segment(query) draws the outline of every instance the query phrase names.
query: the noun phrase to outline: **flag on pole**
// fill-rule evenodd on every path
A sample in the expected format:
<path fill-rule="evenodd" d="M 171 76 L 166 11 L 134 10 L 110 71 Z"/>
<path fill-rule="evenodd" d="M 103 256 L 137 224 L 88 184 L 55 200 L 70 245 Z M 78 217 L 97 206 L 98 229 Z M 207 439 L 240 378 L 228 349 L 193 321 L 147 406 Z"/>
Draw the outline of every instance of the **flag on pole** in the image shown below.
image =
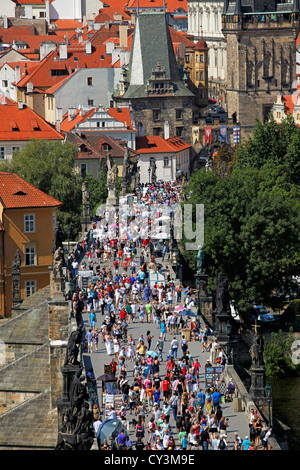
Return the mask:
<path fill-rule="evenodd" d="M 240 142 L 240 126 L 234 126 L 233 129 L 233 135 L 234 143 L 236 144 Z"/>
<path fill-rule="evenodd" d="M 227 143 L 227 126 L 220 126 L 220 142 L 224 141 L 223 140 Z"/>
<path fill-rule="evenodd" d="M 210 127 L 205 127 L 205 145 L 208 141 L 211 145 L 212 135 L 212 128 Z"/>

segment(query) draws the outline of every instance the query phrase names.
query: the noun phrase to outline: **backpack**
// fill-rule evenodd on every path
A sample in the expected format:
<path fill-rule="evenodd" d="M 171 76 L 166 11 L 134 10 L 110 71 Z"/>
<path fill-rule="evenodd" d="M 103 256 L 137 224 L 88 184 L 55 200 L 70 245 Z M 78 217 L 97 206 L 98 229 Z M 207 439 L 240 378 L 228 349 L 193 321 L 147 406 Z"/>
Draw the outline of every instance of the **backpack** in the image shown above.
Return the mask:
<path fill-rule="evenodd" d="M 226 447 L 225 443 L 223 439 L 221 439 L 218 446 L 219 450 L 224 450 Z"/>

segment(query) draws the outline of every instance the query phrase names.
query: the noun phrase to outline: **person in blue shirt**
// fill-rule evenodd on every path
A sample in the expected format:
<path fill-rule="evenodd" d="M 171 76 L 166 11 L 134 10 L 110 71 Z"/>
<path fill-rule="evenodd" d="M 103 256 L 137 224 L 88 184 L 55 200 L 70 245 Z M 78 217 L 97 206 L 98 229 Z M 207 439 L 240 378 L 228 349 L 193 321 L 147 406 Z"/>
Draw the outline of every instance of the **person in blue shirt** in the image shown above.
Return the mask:
<path fill-rule="evenodd" d="M 216 410 L 218 405 L 219 405 L 221 397 L 221 394 L 217 391 L 219 390 L 215 389 L 212 395 L 212 402 L 215 410 Z"/>
<path fill-rule="evenodd" d="M 248 437 L 249 436 L 245 436 L 245 440 L 242 443 L 242 449 L 245 450 L 249 450 L 250 445 L 251 443 Z"/>
<path fill-rule="evenodd" d="M 199 400 L 201 408 L 203 408 L 205 404 L 205 394 L 200 388 L 199 390 L 196 397 Z"/>
<path fill-rule="evenodd" d="M 150 297 L 150 292 L 151 292 L 149 287 L 148 286 L 147 284 L 144 288 L 144 299 L 147 303 L 149 301 Z"/>

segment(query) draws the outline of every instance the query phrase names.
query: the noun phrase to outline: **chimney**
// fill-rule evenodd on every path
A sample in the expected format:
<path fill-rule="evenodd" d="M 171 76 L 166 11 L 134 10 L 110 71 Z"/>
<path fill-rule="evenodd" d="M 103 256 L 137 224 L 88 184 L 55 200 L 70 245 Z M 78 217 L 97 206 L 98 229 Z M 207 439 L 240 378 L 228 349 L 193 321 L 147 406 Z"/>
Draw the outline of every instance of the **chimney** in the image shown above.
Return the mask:
<path fill-rule="evenodd" d="M 16 65 L 15 70 L 15 81 L 17 84 L 20 80 L 21 76 L 20 70 L 20 66 L 18 65 Z"/>
<path fill-rule="evenodd" d="M 18 101 L 18 106 L 19 110 L 23 110 L 24 106 L 23 101 L 21 100 Z"/>
<path fill-rule="evenodd" d="M 168 121 L 165 121 L 164 124 L 164 138 L 165 140 L 169 139 L 170 135 L 169 134 L 169 125 Z"/>
<path fill-rule="evenodd" d="M 34 89 L 33 84 L 32 82 L 28 82 L 27 85 L 27 93 L 33 93 L 33 87 Z"/>
<path fill-rule="evenodd" d="M 85 51 L 86 55 L 90 55 L 92 52 L 92 47 L 91 42 L 87 41 L 89 42 L 86 42 L 85 47 Z"/>
<path fill-rule="evenodd" d="M 63 118 L 63 113 L 62 108 L 60 108 L 56 107 L 56 121 L 62 122 Z"/>
<path fill-rule="evenodd" d="M 109 21 L 105 21 L 104 26 L 105 24 L 105 29 L 109 29 L 110 27 L 110 22 Z"/>
<path fill-rule="evenodd" d="M 120 47 L 128 48 L 128 36 L 127 32 L 128 30 L 128 26 L 126 25 L 121 24 L 119 25 L 119 29 Z"/>
<path fill-rule="evenodd" d="M 59 133 L 60 131 L 60 122 L 58 119 L 56 122 L 56 129 Z"/>
<path fill-rule="evenodd" d="M 68 56 L 67 44 L 59 44 L 59 59 L 62 60 L 67 60 Z"/>
<path fill-rule="evenodd" d="M 8 19 L 6 15 L 4 15 L 3 18 L 3 27 L 4 29 L 8 29 Z"/>

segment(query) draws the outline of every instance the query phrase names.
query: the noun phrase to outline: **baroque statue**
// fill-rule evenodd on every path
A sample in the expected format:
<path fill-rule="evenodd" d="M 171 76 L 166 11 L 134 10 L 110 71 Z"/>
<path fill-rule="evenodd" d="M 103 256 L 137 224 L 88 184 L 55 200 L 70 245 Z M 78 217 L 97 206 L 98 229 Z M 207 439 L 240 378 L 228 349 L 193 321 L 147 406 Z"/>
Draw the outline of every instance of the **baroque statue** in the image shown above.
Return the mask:
<path fill-rule="evenodd" d="M 64 365 L 70 365 L 68 364 L 77 365 L 79 364 L 78 360 L 78 356 L 81 342 L 82 341 L 83 331 L 81 326 L 80 326 L 70 334 L 68 342 L 66 354 L 65 363 Z"/>
<path fill-rule="evenodd" d="M 107 167 L 108 171 L 107 176 L 107 184 L 109 189 L 115 189 L 117 184 L 118 172 L 118 168 L 116 164 L 114 164 L 110 154 L 107 151 Z"/>

